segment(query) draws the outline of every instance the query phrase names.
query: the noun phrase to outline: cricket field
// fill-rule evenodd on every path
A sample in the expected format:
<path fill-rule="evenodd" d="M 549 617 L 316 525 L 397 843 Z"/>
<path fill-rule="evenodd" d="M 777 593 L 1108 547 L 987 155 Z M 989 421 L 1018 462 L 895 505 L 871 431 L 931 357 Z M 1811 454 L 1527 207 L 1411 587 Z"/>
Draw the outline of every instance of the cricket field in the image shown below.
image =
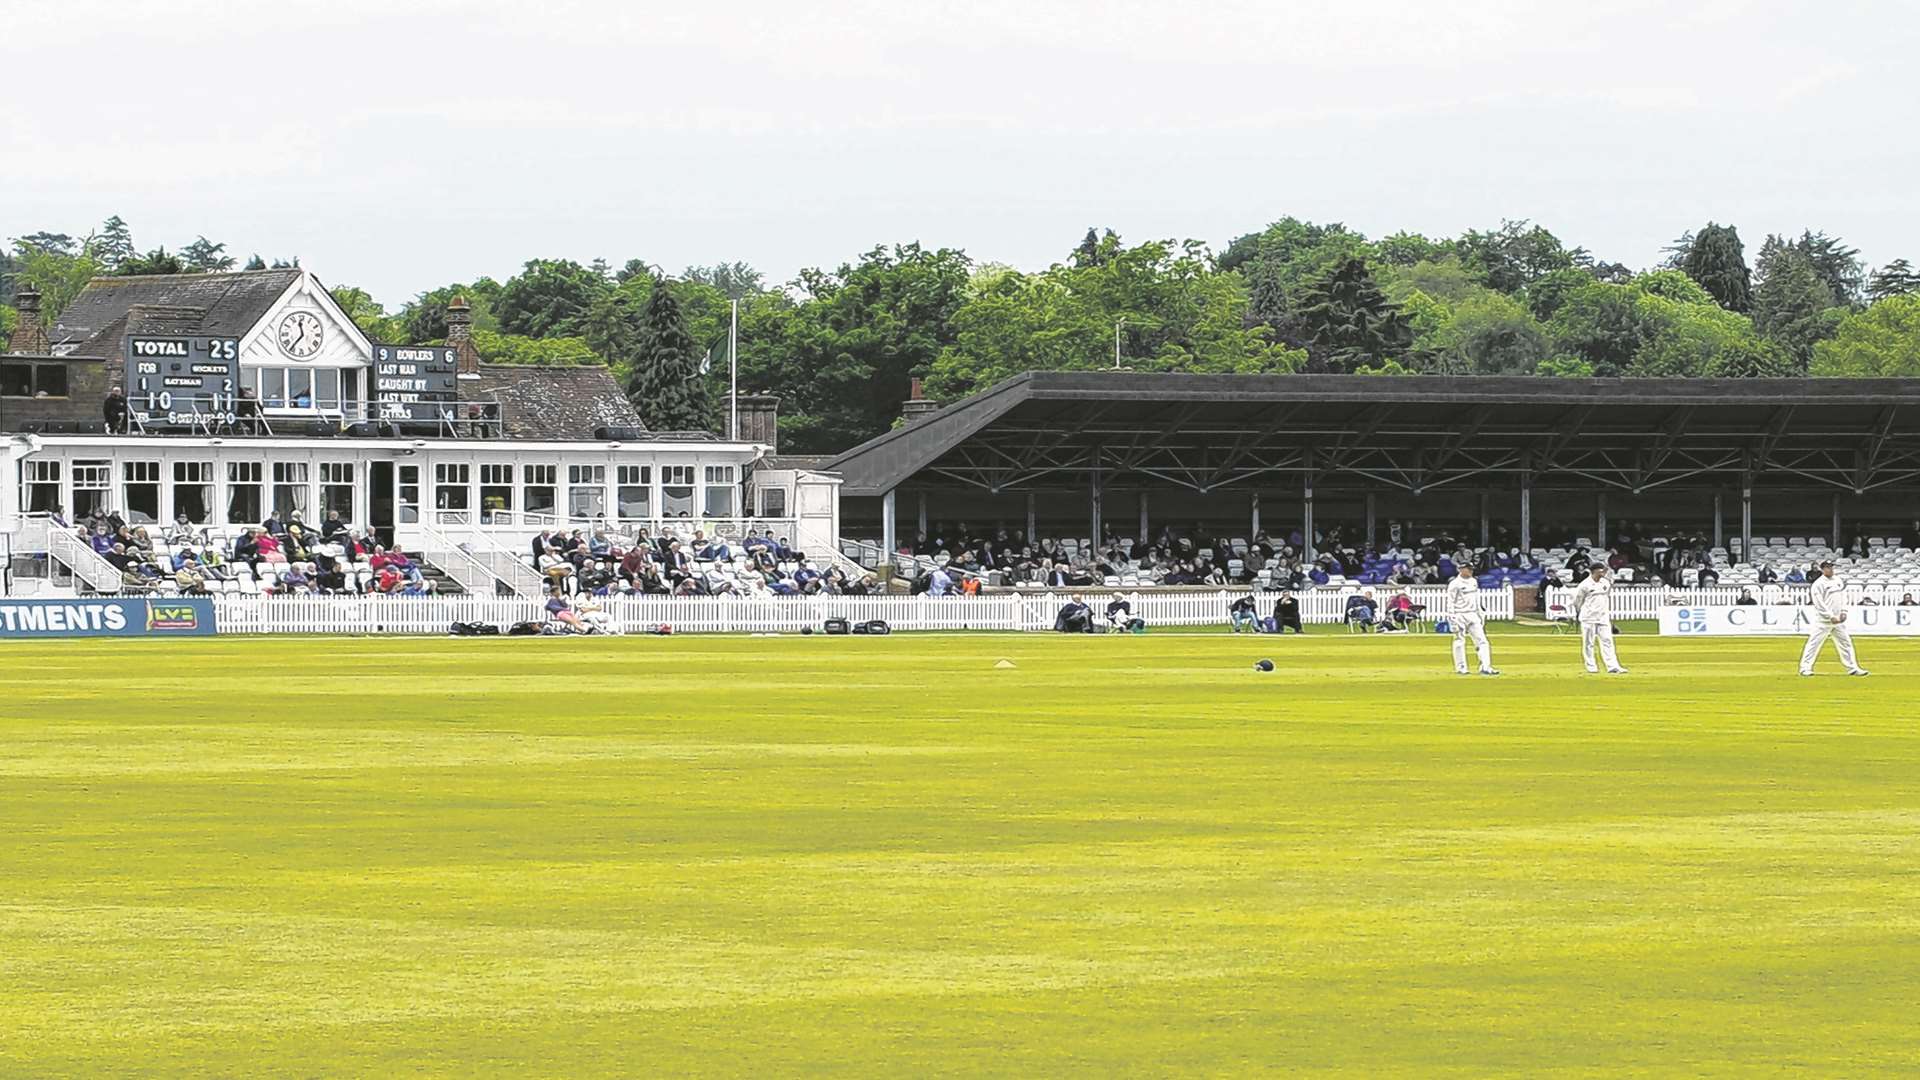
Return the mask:
<path fill-rule="evenodd" d="M 1920 641 L 1860 639 L 1871 679 L 1795 676 L 1799 640 L 1621 638 L 1628 677 L 1581 675 L 1574 638 L 1506 629 L 1493 635 L 1502 678 L 1454 677 L 1446 638 L 985 635 L 478 640 L 310 638 L 5 643 L 0 666 L 0 1076 L 431 1076 L 1348 1074 L 1353 1076 L 1894 1074 L 1920 1067 Z"/>

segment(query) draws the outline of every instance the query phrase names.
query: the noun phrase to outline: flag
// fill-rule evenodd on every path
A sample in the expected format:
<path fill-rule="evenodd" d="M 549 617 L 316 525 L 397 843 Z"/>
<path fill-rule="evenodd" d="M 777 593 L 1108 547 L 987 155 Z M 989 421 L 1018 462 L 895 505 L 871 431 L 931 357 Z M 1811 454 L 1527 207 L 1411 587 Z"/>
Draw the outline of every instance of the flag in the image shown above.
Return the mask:
<path fill-rule="evenodd" d="M 716 365 L 725 365 L 728 359 L 729 337 L 724 334 L 704 355 L 699 366 L 699 374 L 706 375 L 710 373 Z"/>

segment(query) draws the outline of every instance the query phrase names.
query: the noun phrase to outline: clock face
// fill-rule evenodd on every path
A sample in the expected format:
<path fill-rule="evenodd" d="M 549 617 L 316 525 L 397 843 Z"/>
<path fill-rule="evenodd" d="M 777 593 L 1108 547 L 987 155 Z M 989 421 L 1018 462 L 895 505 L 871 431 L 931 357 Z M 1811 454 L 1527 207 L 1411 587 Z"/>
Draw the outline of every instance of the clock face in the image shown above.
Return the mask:
<path fill-rule="evenodd" d="M 278 343 L 283 352 L 295 359 L 309 359 L 318 353 L 322 343 L 323 325 L 315 315 L 301 310 L 287 314 L 280 322 L 277 331 Z"/>

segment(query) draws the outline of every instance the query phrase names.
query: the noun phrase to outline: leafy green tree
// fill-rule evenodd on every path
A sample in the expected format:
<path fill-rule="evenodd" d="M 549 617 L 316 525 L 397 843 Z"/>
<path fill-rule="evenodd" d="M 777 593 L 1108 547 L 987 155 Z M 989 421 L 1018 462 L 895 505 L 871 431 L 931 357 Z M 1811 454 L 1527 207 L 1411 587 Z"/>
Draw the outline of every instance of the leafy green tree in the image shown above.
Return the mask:
<path fill-rule="evenodd" d="M 169 252 L 162 246 L 151 251 L 121 261 L 114 272 L 121 276 L 138 276 L 180 274 L 193 272 L 179 255 Z"/>
<path fill-rule="evenodd" d="M 1642 292 L 1682 304 L 1695 305 L 1716 303 L 1714 297 L 1690 276 L 1679 270 L 1668 269 L 1649 271 L 1635 277 L 1631 283 Z"/>
<path fill-rule="evenodd" d="M 1469 231 L 1456 242 L 1456 249 L 1463 264 L 1487 286 L 1503 293 L 1517 294 L 1528 285 L 1552 272 L 1572 267 L 1586 254 L 1578 249 L 1567 249 L 1557 237 L 1545 228 L 1524 220 L 1504 220 L 1498 229 L 1485 232 Z"/>
<path fill-rule="evenodd" d="M 238 260 L 226 253 L 226 244 L 210 242 L 205 236 L 198 236 L 196 240 L 182 248 L 179 255 L 188 272 L 201 273 L 232 271 Z"/>
<path fill-rule="evenodd" d="M 1833 336 L 1816 344 L 1810 373 L 1819 376 L 1874 377 L 1920 377 L 1920 294 L 1905 294 L 1881 300 L 1863 311 L 1845 314 Z"/>
<path fill-rule="evenodd" d="M 1454 247 L 1449 243 L 1432 240 L 1421 234 L 1400 231 L 1383 238 L 1373 244 L 1378 265 L 1394 267 L 1410 267 L 1422 263 L 1437 263 L 1456 255 Z"/>
<path fill-rule="evenodd" d="M 1275 340 L 1295 349 L 1309 345 L 1313 331 L 1301 317 L 1309 289 L 1349 260 L 1370 258 L 1373 250 L 1364 237 L 1340 224 L 1320 225 L 1285 217 L 1261 232 L 1236 239 L 1219 261 L 1221 269 L 1239 268 L 1249 284 L 1250 318 L 1272 328 Z"/>
<path fill-rule="evenodd" d="M 908 244 L 874 249 L 833 271 L 810 269 L 799 274 L 796 303 L 774 296 L 757 297 L 742 305 L 740 359 L 742 387 L 769 390 L 782 398 L 781 443 L 800 453 L 840 450 L 888 430 L 908 395 L 912 376 L 928 374 L 939 355 L 956 340 L 955 315 L 967 298 L 971 264 L 963 252 Z"/>
<path fill-rule="evenodd" d="M 1835 333 L 1845 310 L 1837 308 L 1830 288 L 1808 250 L 1797 246 L 1788 246 L 1770 258 L 1768 272 L 1755 294 L 1754 325 L 1760 335 L 1784 348 L 1799 370 L 1805 371 L 1812 361 L 1816 344 Z"/>
<path fill-rule="evenodd" d="M 714 411 L 707 395 L 707 385 L 698 368 L 705 351 L 696 346 L 689 332 L 677 298 L 664 281 L 656 279 L 642 310 L 637 356 L 627 383 L 627 394 L 649 428 L 655 431 L 707 430 Z"/>
<path fill-rule="evenodd" d="M 1616 378 L 1632 366 L 1641 344 L 1641 322 L 1637 306 L 1640 293 L 1632 286 L 1596 283 L 1564 292 L 1558 309 L 1548 323 L 1549 334 L 1558 356 L 1575 359 L 1587 365 L 1590 375 Z"/>
<path fill-rule="evenodd" d="M 1744 248 L 1735 227 L 1710 223 L 1693 236 L 1686 249 L 1680 256 L 1676 267 L 1695 281 L 1718 303 L 1727 310 L 1744 313 L 1752 308 L 1752 275 L 1745 259 Z"/>
<path fill-rule="evenodd" d="M 591 350 L 617 372 L 624 373 L 632 370 L 641 353 L 642 309 L 646 297 L 624 289 L 609 290 L 596 299 L 581 324 L 581 336 Z"/>
<path fill-rule="evenodd" d="M 250 256 L 242 268 L 245 271 L 260 271 L 268 269 L 266 262 L 257 252 L 250 255 Z"/>
<path fill-rule="evenodd" d="M 1481 289 L 1455 306 L 1447 323 L 1426 346 L 1446 361 L 1441 369 L 1449 373 L 1488 375 L 1529 375 L 1551 354 L 1551 342 L 1544 328 L 1517 299 L 1491 290 Z"/>
<path fill-rule="evenodd" d="M 764 275 L 746 262 L 723 262 L 708 266 L 689 266 L 680 278 L 682 282 L 708 286 L 716 290 L 727 300 L 741 299 L 764 291 Z"/>
<path fill-rule="evenodd" d="M 1384 293 L 1396 303 L 1415 290 L 1449 305 L 1458 303 L 1482 289 L 1474 275 L 1463 266 L 1455 255 L 1449 253 L 1436 260 L 1425 260 L 1406 266 L 1389 266 L 1377 271 L 1376 277 Z"/>
<path fill-rule="evenodd" d="M 1806 260 L 1827 287 L 1834 304 L 1853 307 L 1859 301 L 1864 278 L 1864 269 L 1856 249 L 1848 247 L 1841 241 L 1822 232 L 1804 230 L 1800 237 L 1792 239 L 1770 234 L 1763 243 L 1755 268 L 1755 278 L 1763 284 L 1783 262 L 1798 256 Z"/>
<path fill-rule="evenodd" d="M 652 265 L 638 258 L 633 258 L 626 261 L 614 275 L 615 284 L 624 284 L 636 278 L 650 279 L 660 272 Z"/>
<path fill-rule="evenodd" d="M 348 316 L 371 341 L 386 343 L 404 343 L 405 328 L 400 319 L 388 315 L 384 307 L 363 289 L 343 285 L 330 289 L 330 294 Z"/>
<path fill-rule="evenodd" d="M 1907 295 L 1920 290 L 1920 275 L 1916 275 L 1909 261 L 1903 258 L 1889 263 L 1873 273 L 1868 283 L 1866 292 L 1870 301 L 1876 302 L 1895 296 Z"/>
<path fill-rule="evenodd" d="M 1596 375 L 1594 364 L 1584 358 L 1562 355 L 1552 357 L 1541 362 L 1535 372 L 1542 377 L 1561 378 L 1590 378 Z"/>
<path fill-rule="evenodd" d="M 84 243 L 68 234 L 40 231 L 14 239 L 15 252 L 23 255 L 32 250 L 46 254 L 76 257 L 84 253 Z"/>
<path fill-rule="evenodd" d="M 1785 349 L 1773 342 L 1749 338 L 1733 343 L 1721 353 L 1716 367 L 1709 373 L 1716 377 L 1733 378 L 1761 378 L 1790 377 L 1801 373 L 1803 368 Z"/>
<path fill-rule="evenodd" d="M 1577 268 L 1567 268 L 1549 273 L 1530 284 L 1525 291 L 1526 301 L 1530 312 L 1537 319 L 1544 322 L 1553 318 L 1570 292 L 1598 283 L 1595 277 L 1588 270 Z"/>
<path fill-rule="evenodd" d="M 525 263 L 521 274 L 505 282 L 494 310 L 502 332 L 533 337 L 577 336 L 594 302 L 610 288 L 609 282 L 589 268 L 571 260 L 536 260 Z"/>
<path fill-rule="evenodd" d="M 930 387 L 938 397 L 962 396 L 1027 370 L 1097 370 L 1112 365 L 1116 325 L 1121 329 L 1123 361 L 1130 370 L 1206 372 L 1282 372 L 1297 369 L 1305 356 L 1271 344 L 1266 327 L 1246 324 L 1247 296 L 1239 275 L 1212 273 L 1201 245 L 1157 241 L 1107 252 L 1088 265 L 1058 264 L 1041 273 L 1027 276 L 1000 266 L 969 278 L 967 301 L 955 315 L 956 341 L 933 366 Z"/>
<path fill-rule="evenodd" d="M 469 284 L 453 284 L 422 293 L 404 307 L 399 315 L 404 331 L 404 342 L 408 344 L 426 344 L 444 341 L 447 335 L 446 310 L 453 297 L 462 296 L 468 301 L 476 334 L 483 330 L 497 332 L 502 329 L 493 309 L 501 295 L 502 287 L 490 278 L 482 277 Z"/>
<path fill-rule="evenodd" d="M 76 252 L 67 246 L 30 243 L 24 239 L 17 242 L 14 279 L 16 290 L 29 288 L 40 293 L 42 324 L 51 330 L 59 316 L 93 278 L 99 275 L 102 268 L 89 249 L 81 248 Z"/>
<path fill-rule="evenodd" d="M 1382 293 L 1360 258 L 1350 258 L 1305 290 L 1297 317 L 1314 346 L 1307 370 L 1351 372 L 1361 365 L 1399 358 L 1413 342 L 1405 316 Z"/>
<path fill-rule="evenodd" d="M 130 228 L 124 220 L 116 214 L 109 217 L 101 226 L 94 239 L 95 254 L 106 273 L 114 273 L 124 261 L 134 258 L 137 254 Z"/>
<path fill-rule="evenodd" d="M 587 366 L 599 364 L 601 360 L 581 337 L 560 337 L 539 339 L 516 335 L 506 335 L 476 327 L 471 335 L 481 361 L 490 364 L 512 364 L 534 366 Z"/>
<path fill-rule="evenodd" d="M 14 308 L 0 303 L 0 349 L 4 349 L 4 343 L 9 340 L 18 323 L 18 313 Z"/>

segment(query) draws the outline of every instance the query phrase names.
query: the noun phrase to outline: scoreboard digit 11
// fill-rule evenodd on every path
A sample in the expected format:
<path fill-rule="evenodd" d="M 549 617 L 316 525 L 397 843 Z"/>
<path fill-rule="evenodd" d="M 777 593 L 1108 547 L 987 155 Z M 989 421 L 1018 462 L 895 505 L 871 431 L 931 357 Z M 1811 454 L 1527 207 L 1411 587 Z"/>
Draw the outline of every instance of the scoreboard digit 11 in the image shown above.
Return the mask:
<path fill-rule="evenodd" d="M 234 423 L 239 384 L 238 338 L 128 336 L 125 340 L 126 393 L 130 415 L 148 429 L 191 428 L 211 422 Z"/>

